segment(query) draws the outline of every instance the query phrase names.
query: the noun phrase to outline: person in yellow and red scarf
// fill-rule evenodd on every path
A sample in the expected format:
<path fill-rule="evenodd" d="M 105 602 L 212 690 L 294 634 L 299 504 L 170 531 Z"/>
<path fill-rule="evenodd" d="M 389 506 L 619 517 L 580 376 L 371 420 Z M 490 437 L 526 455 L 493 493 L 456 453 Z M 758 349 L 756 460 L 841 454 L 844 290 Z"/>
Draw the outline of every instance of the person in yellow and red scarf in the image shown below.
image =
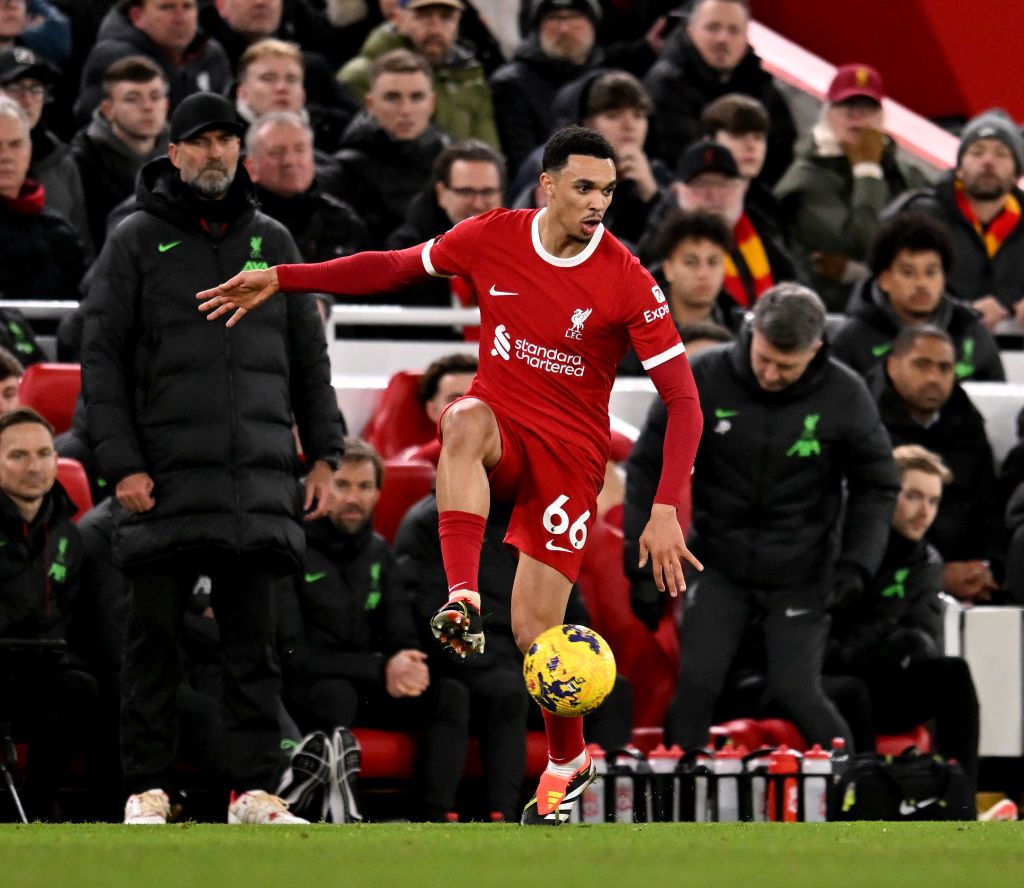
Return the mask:
<path fill-rule="evenodd" d="M 1024 193 L 1015 185 L 1024 168 L 1024 146 L 1016 124 L 1003 110 L 995 109 L 984 112 L 968 122 L 962 132 L 956 167 L 933 187 L 910 195 L 892 207 L 892 213 L 907 209 L 923 210 L 935 216 L 947 227 L 954 240 L 954 261 L 946 286 L 953 295 L 973 304 L 990 330 L 1001 321 L 1012 317 L 1024 324 L 1024 226 L 1021 221 Z"/>

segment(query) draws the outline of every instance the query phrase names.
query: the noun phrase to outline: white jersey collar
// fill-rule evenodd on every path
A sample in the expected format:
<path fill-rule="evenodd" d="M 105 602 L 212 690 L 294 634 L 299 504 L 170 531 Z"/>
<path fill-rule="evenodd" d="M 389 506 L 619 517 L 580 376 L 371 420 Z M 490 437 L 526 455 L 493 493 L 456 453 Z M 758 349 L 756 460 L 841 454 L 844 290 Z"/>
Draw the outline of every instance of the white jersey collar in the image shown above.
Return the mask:
<path fill-rule="evenodd" d="M 599 224 L 586 248 L 575 256 L 567 258 L 556 257 L 545 250 L 541 242 L 539 230 L 539 224 L 541 217 L 546 213 L 547 207 L 538 211 L 533 218 L 531 229 L 533 246 L 538 256 L 544 261 L 554 266 L 566 268 L 578 266 L 587 260 L 597 248 L 605 231 L 603 223 Z"/>

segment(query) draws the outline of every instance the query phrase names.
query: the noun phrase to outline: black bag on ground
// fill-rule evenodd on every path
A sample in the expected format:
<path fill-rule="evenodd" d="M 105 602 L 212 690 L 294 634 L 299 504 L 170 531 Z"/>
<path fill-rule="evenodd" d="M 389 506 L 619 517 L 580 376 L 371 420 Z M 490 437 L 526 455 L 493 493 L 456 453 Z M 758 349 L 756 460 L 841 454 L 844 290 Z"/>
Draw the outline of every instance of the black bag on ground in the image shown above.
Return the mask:
<path fill-rule="evenodd" d="M 957 762 L 945 760 L 937 756 L 922 755 L 914 746 L 897 757 L 883 756 L 873 753 L 864 753 L 853 756 L 837 785 L 833 820 L 914 821 L 957 820 L 976 820 L 976 810 L 963 769 Z"/>

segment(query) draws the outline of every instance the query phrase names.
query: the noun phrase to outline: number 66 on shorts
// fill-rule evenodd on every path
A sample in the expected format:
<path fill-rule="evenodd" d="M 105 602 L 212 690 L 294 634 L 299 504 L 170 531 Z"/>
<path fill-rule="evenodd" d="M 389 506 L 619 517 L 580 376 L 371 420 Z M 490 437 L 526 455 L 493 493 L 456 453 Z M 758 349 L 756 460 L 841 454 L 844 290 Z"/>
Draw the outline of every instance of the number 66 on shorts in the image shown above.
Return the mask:
<path fill-rule="evenodd" d="M 591 511 L 587 510 L 573 521 L 567 511 L 563 508 L 569 501 L 569 496 L 564 494 L 559 496 L 551 503 L 547 507 L 543 515 L 543 524 L 546 531 L 556 537 L 567 534 L 567 541 L 577 550 L 581 550 L 585 545 L 588 531 L 587 522 L 591 516 Z M 572 550 L 556 545 L 556 540 L 549 540 L 546 545 L 549 550 L 568 552 Z"/>

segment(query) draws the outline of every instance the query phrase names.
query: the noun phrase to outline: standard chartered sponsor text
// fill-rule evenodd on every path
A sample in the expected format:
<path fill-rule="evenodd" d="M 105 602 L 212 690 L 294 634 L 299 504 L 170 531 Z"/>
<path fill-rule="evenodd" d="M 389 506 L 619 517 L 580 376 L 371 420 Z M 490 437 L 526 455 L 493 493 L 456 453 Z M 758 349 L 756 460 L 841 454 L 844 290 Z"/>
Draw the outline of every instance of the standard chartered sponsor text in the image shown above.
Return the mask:
<path fill-rule="evenodd" d="M 582 377 L 585 371 L 581 356 L 567 353 L 555 348 L 547 348 L 528 341 L 524 339 L 516 339 L 515 344 L 515 352 L 517 359 L 522 360 L 530 366 L 547 372 Z"/>

